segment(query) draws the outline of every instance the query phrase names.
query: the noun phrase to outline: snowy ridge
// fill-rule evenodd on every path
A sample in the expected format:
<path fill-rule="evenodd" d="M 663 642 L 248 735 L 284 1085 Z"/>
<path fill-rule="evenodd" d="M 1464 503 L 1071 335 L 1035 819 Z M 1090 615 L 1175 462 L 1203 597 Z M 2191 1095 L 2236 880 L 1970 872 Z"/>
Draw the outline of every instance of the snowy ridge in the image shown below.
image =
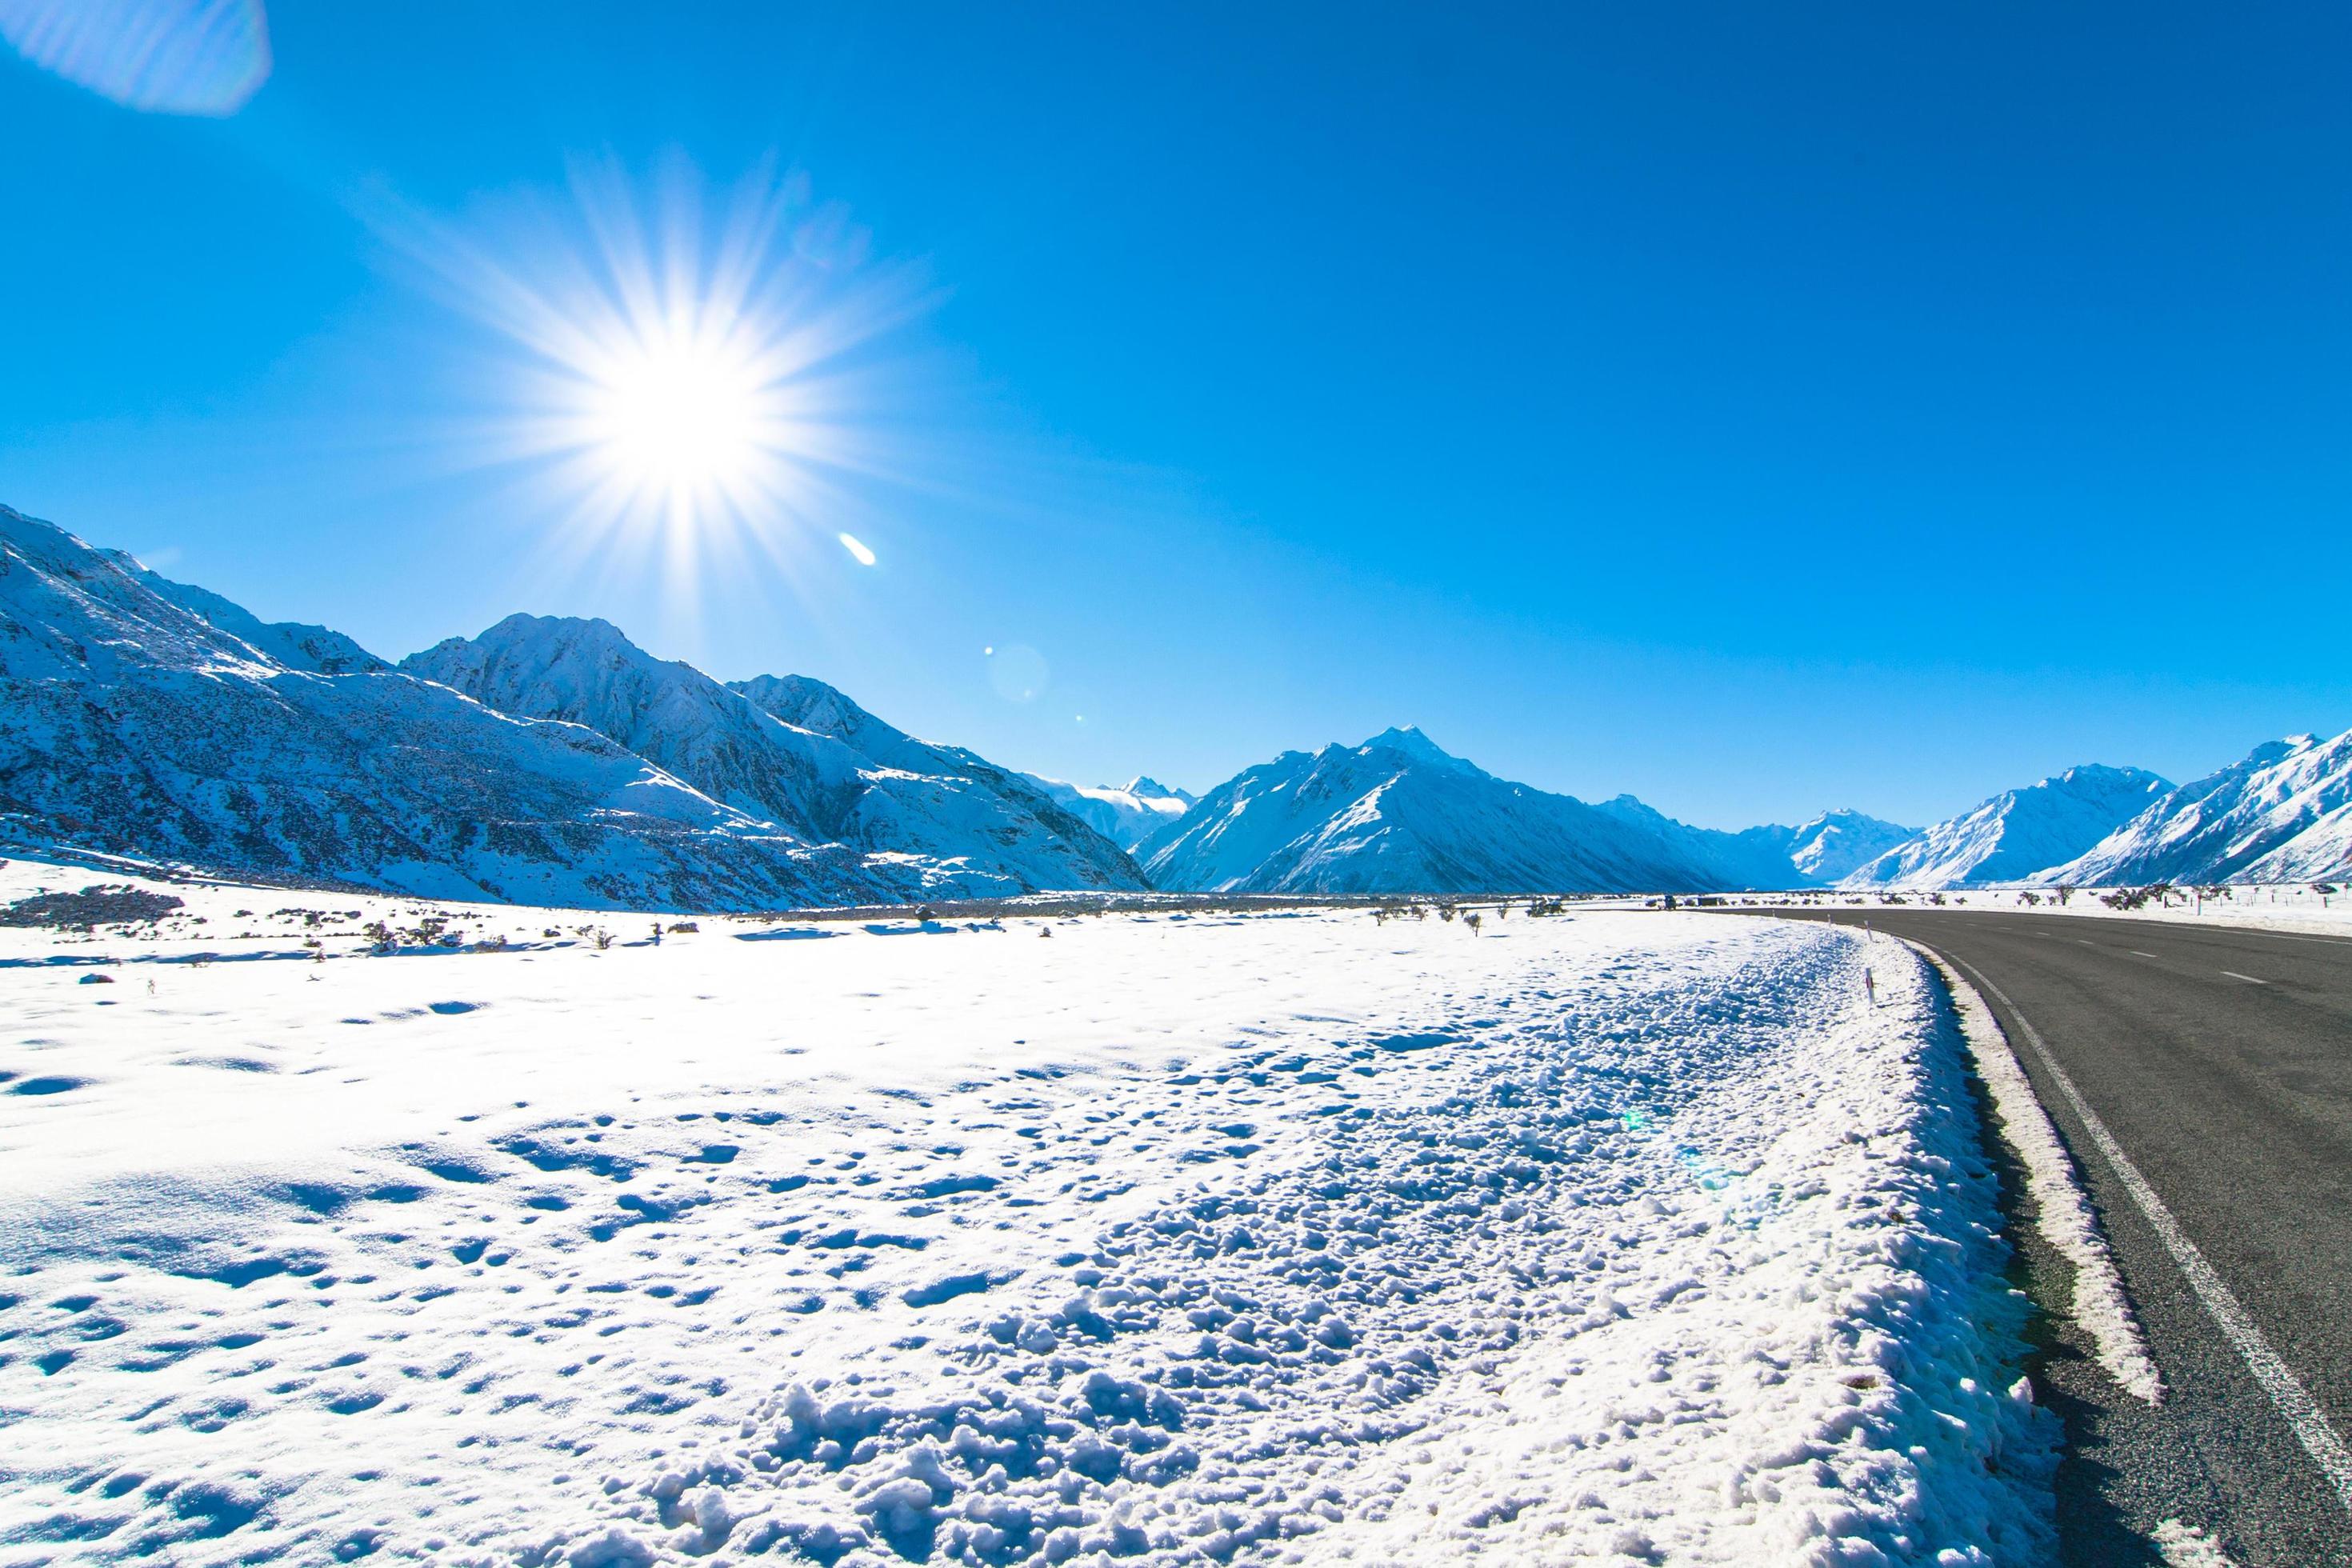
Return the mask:
<path fill-rule="evenodd" d="M 2173 786 L 2159 776 L 2144 769 L 2086 764 L 2025 787 L 1999 794 L 1962 816 L 1937 825 L 1864 865 L 1843 880 L 1843 886 L 1939 889 L 2020 882 L 2083 854 Z"/>
<path fill-rule="evenodd" d="M 1916 830 L 1847 809 L 1827 812 L 1787 831 L 1789 838 L 1784 851 L 1801 877 L 1808 883 L 1825 885 L 1838 882 L 1878 856 L 1916 836 Z M 1784 830 L 1770 827 L 1748 830 L 1752 833 L 1777 834 Z"/>
<path fill-rule="evenodd" d="M 14 837 L 289 879 L 408 889 L 429 896 L 622 907 L 744 909 L 1142 885 L 1124 853 L 1025 784 L 972 754 L 915 742 L 831 692 L 887 759 L 785 722 L 688 666 L 654 660 L 606 623 L 511 617 L 478 640 L 452 639 L 393 668 L 342 635 L 320 626 L 263 622 L 220 595 L 156 575 L 122 552 L 95 549 L 53 525 L 0 509 L 0 808 Z"/>
<path fill-rule="evenodd" d="M 1399 746 L 1393 731 L 1357 747 L 1328 746 L 1314 753 L 1290 752 L 1243 773 L 1203 796 L 1182 818 L 1145 842 L 1138 852 L 1154 886 L 1181 890 L 1337 893 L 1695 888 L 1712 882 L 1707 868 L 1652 831 L 1574 800 L 1506 783 L 1453 758 L 1432 763 L 1430 742 Z"/>
<path fill-rule="evenodd" d="M 43 1094 L 0 1094 L 0 1226 L 17 1241 L 0 1386 L 17 1438 L 0 1528 L 19 1556 L 308 1563 L 351 1557 L 646 1566 L 773 1554 L 860 1568 L 919 1562 L 1661 1561 L 1711 1564 L 1877 1560 L 1984 1567 L 2049 1560 L 2053 1423 L 2016 1382 L 2020 1308 L 2003 1285 L 1994 1182 L 1924 969 L 1888 969 L 1865 1005 L 1862 946 L 1843 931 L 1669 916 L 1516 917 L 1489 930 L 1333 916 L 825 927 L 706 925 L 656 947 L 534 941 L 558 910 L 458 910 L 468 933 L 521 938 L 530 948 L 373 962 L 337 933 L 323 962 L 185 964 L 186 939 L 79 943 L 0 929 L 0 957 L 114 957 L 118 1007 L 95 1010 L 67 969 L 0 967 L 9 1005 L 46 1039 Z M 239 889 L 182 889 L 219 935 Z"/>
<path fill-rule="evenodd" d="M 211 591 L 161 577 L 121 551 L 102 552 L 158 595 L 191 612 L 287 668 L 330 675 L 380 672 L 393 668 L 345 635 L 320 626 L 296 623 L 264 623 L 243 607 Z"/>
<path fill-rule="evenodd" d="M 2084 886 L 2146 884 L 2281 883 L 2352 877 L 2352 731 L 2326 742 L 2305 734 L 2262 745 L 2239 763 L 2164 795 L 2082 856 L 2032 879 Z"/>

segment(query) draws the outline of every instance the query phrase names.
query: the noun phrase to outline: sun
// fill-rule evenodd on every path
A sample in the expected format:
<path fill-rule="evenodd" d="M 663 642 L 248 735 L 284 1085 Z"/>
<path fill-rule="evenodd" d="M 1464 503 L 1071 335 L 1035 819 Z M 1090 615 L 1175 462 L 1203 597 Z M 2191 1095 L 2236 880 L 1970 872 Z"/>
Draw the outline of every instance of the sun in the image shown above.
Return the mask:
<path fill-rule="evenodd" d="M 574 169 L 570 203 L 531 214 L 527 231 L 493 247 L 429 222 L 393 225 L 392 236 L 504 350 L 502 411 L 481 420 L 470 446 L 483 463 L 512 466 L 558 508 L 547 525 L 560 553 L 613 570 L 652 556 L 680 592 L 743 574 L 763 560 L 796 573 L 817 541 L 835 543 L 862 568 L 875 566 L 877 553 L 841 524 L 862 515 L 867 488 L 897 479 L 896 457 L 871 416 L 891 403 L 894 368 L 882 341 L 927 310 L 931 294 L 917 268 L 866 266 L 866 238 L 836 204 L 812 203 L 804 178 L 756 172 L 714 213 L 698 175 L 681 164 L 646 193 L 614 167 Z"/>
<path fill-rule="evenodd" d="M 582 420 L 583 443 L 628 488 L 642 492 L 719 497 L 740 492 L 756 479 L 772 443 L 768 437 L 775 422 L 772 389 L 765 388 L 749 354 L 724 342 L 700 341 L 690 332 L 665 332 L 629 342 L 604 363 L 588 367 Z"/>

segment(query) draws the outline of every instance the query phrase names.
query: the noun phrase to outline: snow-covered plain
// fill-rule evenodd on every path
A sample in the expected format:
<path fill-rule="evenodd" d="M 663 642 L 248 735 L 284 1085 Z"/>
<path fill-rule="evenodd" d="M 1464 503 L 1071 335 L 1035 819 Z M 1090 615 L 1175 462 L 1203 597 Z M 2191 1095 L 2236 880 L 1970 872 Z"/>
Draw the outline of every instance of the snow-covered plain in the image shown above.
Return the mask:
<path fill-rule="evenodd" d="M 0 930 L 6 1031 L 0 1118 L 0 1563 L 410 1561 L 519 1563 L 1223 1561 L 2017 1563 L 2047 1558 L 2053 1424 L 2013 1391 L 2021 1303 L 2003 1288 L 1994 1200 L 1950 1018 L 1911 954 L 1830 928 L 1638 912 L 1379 922 L 1363 912 L 836 925 L 711 921 L 656 945 L 610 916 L 458 909 L 468 936 L 512 935 L 505 951 L 367 958 L 352 925 L 418 906 L 362 897 L 179 886 L 181 924 L 154 936 Z M 114 879 L 13 864 L 48 886 Z"/>
<path fill-rule="evenodd" d="M 2213 890 L 2179 889 L 2135 902 L 2133 888 L 2075 888 L 2063 902 L 2052 889 L 1983 888 L 1929 894 L 1914 891 L 1889 893 L 1824 889 L 1781 893 L 1727 893 L 1711 896 L 1732 907 L 1872 910 L 1895 907 L 2167 921 L 2210 927 L 2237 927 L 2342 938 L 2352 937 L 2352 889 L 2342 883 L 2231 886 Z M 1568 907 L 1622 908 L 1642 900 L 1619 898 Z"/>

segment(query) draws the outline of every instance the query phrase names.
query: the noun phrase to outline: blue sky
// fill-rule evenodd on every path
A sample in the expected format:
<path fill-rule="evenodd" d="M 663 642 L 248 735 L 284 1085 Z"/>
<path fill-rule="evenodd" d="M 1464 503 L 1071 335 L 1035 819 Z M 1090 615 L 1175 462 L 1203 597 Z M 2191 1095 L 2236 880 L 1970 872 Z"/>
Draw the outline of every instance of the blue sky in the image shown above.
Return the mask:
<path fill-rule="evenodd" d="M 521 611 L 606 616 L 647 647 L 730 679 L 773 669 L 821 676 L 904 727 L 1088 783 L 1145 772 L 1200 788 L 1270 754 L 1411 721 L 1495 773 L 1593 798 L 1628 790 L 1687 820 L 1729 826 L 1846 804 L 1916 824 L 2083 760 L 2198 774 L 2281 732 L 2352 726 L 2342 629 L 2352 477 L 2352 15 L 2330 8 L 1741 6 L 1339 7 L 455 5 L 280 2 L 270 8 L 271 73 L 241 110 L 216 118 L 135 111 L 12 58 L 0 62 L 6 374 L 0 376 L 0 499 L 279 617 L 326 622 L 394 657 Z M 557 475 L 485 439 L 531 412 L 528 359 L 467 280 L 489 266 L 560 302 L 565 259 L 587 247 L 583 190 L 646 216 L 698 188 L 710 235 L 748 189 L 788 209 L 777 244 L 793 309 L 854 339 L 809 384 L 841 440 L 792 506 L 688 552 L 650 530 L 599 527 Z"/>

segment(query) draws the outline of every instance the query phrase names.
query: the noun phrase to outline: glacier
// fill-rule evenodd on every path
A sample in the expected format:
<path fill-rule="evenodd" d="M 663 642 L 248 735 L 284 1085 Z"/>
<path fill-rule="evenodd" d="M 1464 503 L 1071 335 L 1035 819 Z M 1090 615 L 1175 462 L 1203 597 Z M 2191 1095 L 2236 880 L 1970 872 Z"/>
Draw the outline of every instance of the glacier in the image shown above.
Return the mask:
<path fill-rule="evenodd" d="M 1198 797 L 1181 789 L 1171 788 L 1147 775 L 1139 776 L 1124 786 L 1084 786 L 1030 773 L 1026 780 L 1126 851 L 1133 852 L 1143 841 L 1184 815 Z"/>

